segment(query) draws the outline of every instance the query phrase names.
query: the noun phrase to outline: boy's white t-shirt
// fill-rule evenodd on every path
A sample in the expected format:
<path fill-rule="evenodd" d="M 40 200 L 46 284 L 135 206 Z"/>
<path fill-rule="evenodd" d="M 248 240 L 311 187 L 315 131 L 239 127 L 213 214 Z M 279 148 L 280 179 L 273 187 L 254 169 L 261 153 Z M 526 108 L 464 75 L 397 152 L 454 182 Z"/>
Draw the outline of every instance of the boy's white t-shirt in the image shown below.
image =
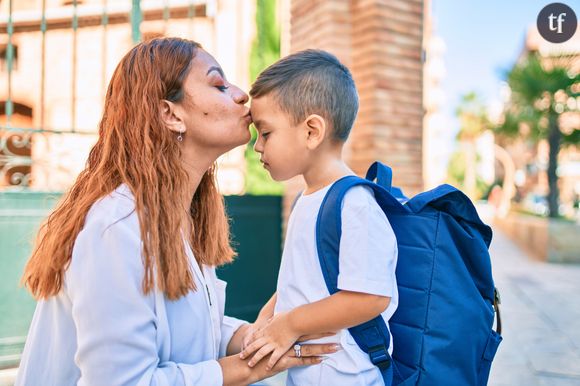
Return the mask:
<path fill-rule="evenodd" d="M 342 232 L 339 251 L 339 266 L 338 289 L 392 297 L 389 306 L 381 315 L 387 322 L 397 309 L 398 295 L 395 274 L 397 258 L 397 247 L 395 235 L 384 213 L 378 205 L 369 187 L 357 186 L 348 191 L 343 201 L 342 213 Z M 319 262 L 316 245 L 315 229 L 317 216 L 322 202 L 330 187 L 330 185 L 309 195 L 303 195 L 298 199 L 289 219 L 277 287 L 277 301 L 274 313 L 284 312 L 305 304 L 318 301 L 329 296 Z M 307 343 L 338 343 L 342 345 L 342 350 L 329 356 L 324 362 L 318 365 L 294 368 L 288 371 L 287 385 L 304 386 L 316 385 L 367 386 L 384 385 L 380 371 L 371 362 L 367 354 L 360 349 L 346 328 L 333 336 Z M 388 352 L 393 352 L 392 338 Z"/>

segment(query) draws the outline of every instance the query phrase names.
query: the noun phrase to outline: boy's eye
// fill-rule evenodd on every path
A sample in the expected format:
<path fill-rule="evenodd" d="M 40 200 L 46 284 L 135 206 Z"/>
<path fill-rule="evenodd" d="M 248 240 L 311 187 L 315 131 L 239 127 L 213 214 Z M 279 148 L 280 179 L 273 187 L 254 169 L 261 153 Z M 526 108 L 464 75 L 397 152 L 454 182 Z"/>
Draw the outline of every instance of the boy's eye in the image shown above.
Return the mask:
<path fill-rule="evenodd" d="M 220 86 L 215 86 L 216 88 L 222 92 L 223 92 L 229 88 L 228 86 L 222 85 Z"/>
<path fill-rule="evenodd" d="M 263 138 L 267 138 L 270 133 L 268 132 L 264 132 L 266 133 L 262 133 L 261 135 Z"/>

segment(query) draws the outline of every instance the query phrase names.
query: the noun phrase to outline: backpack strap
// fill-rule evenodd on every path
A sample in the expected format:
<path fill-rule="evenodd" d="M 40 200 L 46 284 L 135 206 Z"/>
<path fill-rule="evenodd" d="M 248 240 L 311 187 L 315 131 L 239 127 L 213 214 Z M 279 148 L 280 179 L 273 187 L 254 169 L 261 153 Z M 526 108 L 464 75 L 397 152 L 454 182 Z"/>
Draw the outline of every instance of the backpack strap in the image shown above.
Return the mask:
<path fill-rule="evenodd" d="M 373 182 L 376 178 L 376 183 L 384 188 L 400 201 L 400 202 L 405 203 L 408 199 L 400 188 L 392 185 L 392 169 L 388 166 L 376 160 L 369 168 L 366 174 L 366 179 Z"/>
<path fill-rule="evenodd" d="M 376 161 L 371 165 L 367 171 L 365 179 L 372 181 L 377 180 L 377 184 L 381 186 L 387 190 L 387 191 L 391 191 L 392 185 L 392 169 L 386 165 L 380 162 Z"/>
<path fill-rule="evenodd" d="M 341 220 L 342 202 L 347 191 L 352 187 L 361 185 L 370 187 L 373 191 L 377 200 L 382 208 L 388 207 L 395 211 L 406 211 L 402 204 L 384 188 L 374 183 L 356 176 L 346 176 L 335 182 L 328 191 L 321 205 L 316 224 L 316 236 L 317 250 L 321 268 L 328 291 L 332 295 L 338 291 L 337 282 L 339 271 L 339 249 L 341 233 Z M 381 315 L 367 322 L 349 329 L 349 331 L 360 348 L 368 354 L 373 364 L 378 366 L 386 379 L 385 372 L 392 373 L 391 358 L 388 352 L 390 341 L 389 329 Z"/>

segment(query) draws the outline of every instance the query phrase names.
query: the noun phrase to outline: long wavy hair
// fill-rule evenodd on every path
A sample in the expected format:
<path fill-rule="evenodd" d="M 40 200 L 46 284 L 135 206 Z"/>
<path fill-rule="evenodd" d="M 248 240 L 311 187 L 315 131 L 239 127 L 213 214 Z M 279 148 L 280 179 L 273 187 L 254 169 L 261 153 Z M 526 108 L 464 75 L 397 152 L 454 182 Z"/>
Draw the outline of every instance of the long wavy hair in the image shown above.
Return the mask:
<path fill-rule="evenodd" d="M 97 142 L 91 150 L 85 168 L 45 222 L 41 225 L 32 254 L 26 266 L 22 282 L 38 300 L 58 294 L 62 287 L 65 272 L 71 261 L 75 239 L 83 227 L 88 211 L 97 200 L 109 194 L 124 182 L 134 195 L 142 242 L 142 258 L 144 266 L 143 290 L 146 295 L 156 286 L 170 299 L 174 300 L 196 289 L 191 265 L 184 248 L 182 234 L 188 235 L 197 263 L 218 266 L 232 261 L 235 255 L 230 243 L 229 224 L 225 213 L 223 197 L 218 192 L 215 180 L 215 163 L 203 176 L 191 202 L 190 208 L 182 208 L 181 202 L 187 189 L 188 174 L 182 165 L 181 150 L 175 134 L 166 128 L 161 118 L 160 101 L 164 99 L 177 103 L 190 102 L 182 87 L 184 80 L 189 72 L 192 60 L 201 46 L 193 41 L 176 38 L 160 38 L 141 43 L 129 51 L 117 66 L 108 87 Z"/>

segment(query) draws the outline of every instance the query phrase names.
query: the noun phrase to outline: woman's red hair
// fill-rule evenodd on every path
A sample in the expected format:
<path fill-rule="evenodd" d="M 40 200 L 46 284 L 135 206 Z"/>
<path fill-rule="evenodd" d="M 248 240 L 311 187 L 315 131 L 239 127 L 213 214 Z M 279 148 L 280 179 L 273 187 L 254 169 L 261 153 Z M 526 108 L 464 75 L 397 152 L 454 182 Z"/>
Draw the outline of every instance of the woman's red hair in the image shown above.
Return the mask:
<path fill-rule="evenodd" d="M 97 200 L 109 194 L 124 182 L 134 195 L 143 246 L 142 256 L 145 272 L 142 285 L 144 293 L 149 293 L 157 285 L 172 301 L 196 289 L 190 263 L 185 253 L 182 233 L 188 236 L 198 263 L 215 266 L 231 262 L 235 255 L 230 244 L 229 224 L 225 213 L 223 197 L 218 192 L 215 181 L 215 168 L 211 167 L 204 175 L 192 200 L 189 211 L 183 209 L 180 203 L 187 190 L 188 175 L 183 167 L 180 147 L 175 135 L 165 127 L 161 118 L 160 101 L 164 99 L 177 103 L 188 102 L 182 86 L 200 44 L 191 41 L 177 38 L 160 38 L 139 44 L 126 54 L 115 70 L 108 88 L 97 142 L 90 152 L 86 166 L 73 185 L 41 227 L 31 256 L 25 268 L 23 282 L 36 298 L 46 298 L 57 294 L 62 288 L 65 271 L 70 263 L 75 239 L 83 227 L 88 211 Z"/>

